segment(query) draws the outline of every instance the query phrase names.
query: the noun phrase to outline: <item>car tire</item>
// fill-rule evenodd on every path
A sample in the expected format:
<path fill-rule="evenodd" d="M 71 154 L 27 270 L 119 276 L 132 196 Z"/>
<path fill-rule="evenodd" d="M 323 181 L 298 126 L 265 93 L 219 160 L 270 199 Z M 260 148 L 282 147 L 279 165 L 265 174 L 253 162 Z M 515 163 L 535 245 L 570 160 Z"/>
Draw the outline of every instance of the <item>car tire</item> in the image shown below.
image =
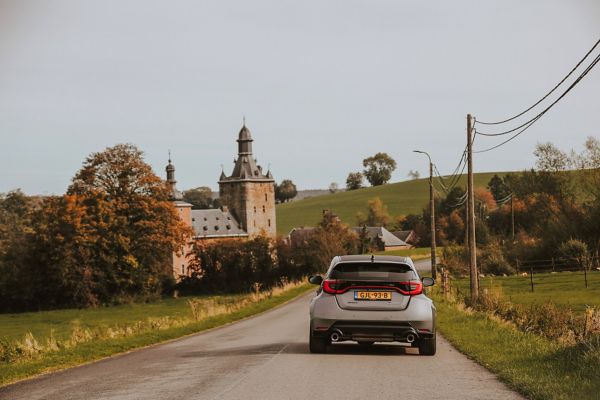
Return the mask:
<path fill-rule="evenodd" d="M 309 339 L 309 349 L 311 353 L 326 353 L 328 344 L 329 344 L 327 338 L 315 337 L 313 335 L 311 331 Z"/>
<path fill-rule="evenodd" d="M 431 339 L 422 339 L 420 340 L 418 345 L 419 349 L 419 354 L 422 355 L 432 356 L 436 354 L 436 336 L 435 333 Z"/>

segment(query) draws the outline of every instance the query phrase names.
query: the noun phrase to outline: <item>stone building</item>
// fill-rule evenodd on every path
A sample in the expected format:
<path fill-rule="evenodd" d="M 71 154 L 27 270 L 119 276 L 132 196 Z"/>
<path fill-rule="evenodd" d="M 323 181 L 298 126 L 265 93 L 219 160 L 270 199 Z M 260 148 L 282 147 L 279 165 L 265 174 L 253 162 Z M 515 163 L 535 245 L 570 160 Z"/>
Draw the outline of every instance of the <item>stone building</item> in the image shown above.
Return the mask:
<path fill-rule="evenodd" d="M 194 242 L 198 240 L 243 239 L 259 235 L 276 237 L 276 227 L 274 179 L 270 171 L 264 173 L 261 166 L 257 164 L 252 151 L 252 139 L 250 131 L 244 124 L 241 129 L 238 136 L 238 154 L 232 174 L 228 177 L 223 170 L 219 179 L 219 193 L 222 206 L 221 209 L 192 210 L 192 205 L 183 201 L 183 195 L 176 189 L 175 169 L 170 159 L 166 168 L 167 176 L 166 184 L 170 194 L 170 198 L 182 219 L 187 224 L 193 228 L 194 236 L 182 251 L 173 255 L 173 268 L 176 279 L 188 273 L 189 259 L 185 257 L 192 249 Z"/>

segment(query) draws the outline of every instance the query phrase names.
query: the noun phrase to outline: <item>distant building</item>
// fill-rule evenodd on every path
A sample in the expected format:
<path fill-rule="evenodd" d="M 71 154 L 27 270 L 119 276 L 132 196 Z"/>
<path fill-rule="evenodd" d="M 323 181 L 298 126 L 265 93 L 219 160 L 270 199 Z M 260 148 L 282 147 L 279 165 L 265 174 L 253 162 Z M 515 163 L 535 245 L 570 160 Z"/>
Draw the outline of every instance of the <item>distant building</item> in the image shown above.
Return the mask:
<path fill-rule="evenodd" d="M 416 246 L 418 244 L 419 238 L 414 230 L 395 230 L 397 231 L 392 231 L 392 234 L 401 240 L 412 246 Z"/>
<path fill-rule="evenodd" d="M 388 251 L 411 248 L 412 246 L 394 236 L 392 233 L 383 227 L 353 227 L 352 229 L 358 236 L 362 233 L 364 228 L 366 236 L 369 240 L 371 245 L 379 251 Z M 307 241 L 311 233 L 317 228 L 311 227 L 303 227 L 299 228 L 293 228 L 288 235 L 288 240 L 292 243 L 299 243 Z"/>
<path fill-rule="evenodd" d="M 167 176 L 166 184 L 170 194 L 170 199 L 184 222 L 193 228 L 194 235 L 188 245 L 173 255 L 173 270 L 176 278 L 188 273 L 189 260 L 186 256 L 192 250 L 193 244 L 196 240 L 243 239 L 259 235 L 276 237 L 275 192 L 274 188 L 275 182 L 270 170 L 263 174 L 262 166 L 258 165 L 252 151 L 252 138 L 249 130 L 244 124 L 238 135 L 238 154 L 232 174 L 228 176 L 222 171 L 218 182 L 220 199 L 222 205 L 221 209 L 192 210 L 192 205 L 183 201 L 183 194 L 176 189 L 175 168 L 170 159 L 166 168 Z"/>

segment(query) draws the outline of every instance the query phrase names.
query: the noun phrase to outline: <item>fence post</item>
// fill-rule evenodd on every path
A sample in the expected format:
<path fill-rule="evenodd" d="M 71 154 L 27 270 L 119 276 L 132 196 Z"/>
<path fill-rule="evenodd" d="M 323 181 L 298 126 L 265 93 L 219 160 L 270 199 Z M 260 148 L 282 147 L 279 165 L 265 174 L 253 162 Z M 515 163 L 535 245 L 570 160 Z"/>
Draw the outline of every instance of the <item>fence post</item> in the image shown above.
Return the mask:
<path fill-rule="evenodd" d="M 520 265 L 518 257 L 516 260 L 517 273 L 520 274 Z"/>
<path fill-rule="evenodd" d="M 555 260 L 553 256 L 551 260 L 552 264 L 552 271 L 555 272 Z"/>
<path fill-rule="evenodd" d="M 533 274 L 533 266 L 530 266 L 530 278 L 531 288 L 531 292 L 534 292 Z"/>

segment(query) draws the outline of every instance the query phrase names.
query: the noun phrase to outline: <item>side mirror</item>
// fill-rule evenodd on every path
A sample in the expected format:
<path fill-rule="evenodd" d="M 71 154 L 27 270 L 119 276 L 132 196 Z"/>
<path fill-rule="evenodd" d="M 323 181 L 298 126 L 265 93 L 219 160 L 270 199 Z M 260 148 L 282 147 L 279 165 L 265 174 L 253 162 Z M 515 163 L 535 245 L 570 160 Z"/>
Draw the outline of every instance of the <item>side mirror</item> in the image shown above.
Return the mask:
<path fill-rule="evenodd" d="M 427 287 L 432 286 L 435 284 L 435 280 L 433 278 L 429 277 L 426 277 L 422 279 L 422 283 L 424 287 Z"/>
<path fill-rule="evenodd" d="M 324 281 L 323 280 L 322 276 L 318 275 L 312 275 L 314 276 L 310 276 L 308 280 L 311 284 L 318 285 L 322 285 L 320 284 Z"/>

